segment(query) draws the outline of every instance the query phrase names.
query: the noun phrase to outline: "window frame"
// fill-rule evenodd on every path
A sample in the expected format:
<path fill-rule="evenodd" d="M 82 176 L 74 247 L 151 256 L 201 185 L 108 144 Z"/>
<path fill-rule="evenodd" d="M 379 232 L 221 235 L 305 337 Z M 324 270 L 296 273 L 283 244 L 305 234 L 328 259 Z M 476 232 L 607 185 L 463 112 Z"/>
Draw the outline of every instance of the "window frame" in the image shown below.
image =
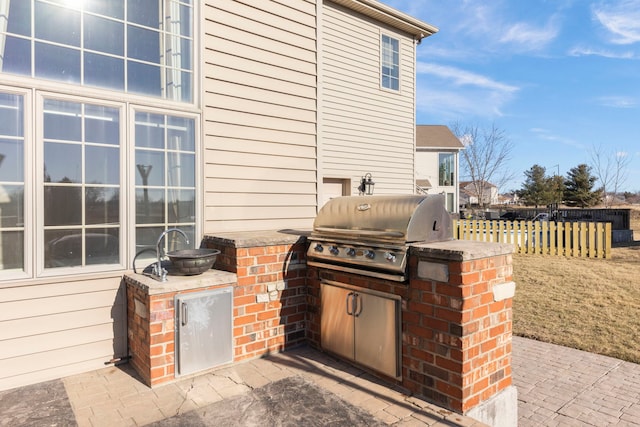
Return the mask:
<path fill-rule="evenodd" d="M 129 202 L 129 195 L 130 189 L 126 173 L 127 151 L 126 147 L 127 141 L 126 136 L 126 107 L 124 103 L 64 94 L 40 91 L 36 91 L 35 95 L 36 99 L 33 118 L 36 117 L 35 162 L 35 181 L 36 191 L 35 195 L 37 214 L 35 219 L 36 239 L 36 248 L 41 248 L 36 255 L 36 277 L 46 277 L 72 275 L 79 273 L 89 273 L 115 271 L 125 269 L 129 258 L 126 244 L 127 240 L 126 229 L 127 225 L 125 221 L 126 215 L 125 205 Z M 120 174 L 119 239 L 119 247 L 120 259 L 118 263 L 68 267 L 46 268 L 44 250 L 45 244 L 44 233 L 45 229 L 44 216 L 44 133 L 44 102 L 47 99 L 75 102 L 81 104 L 98 105 L 118 109 L 120 122 L 119 135 L 121 143 L 119 156 L 120 166 Z M 82 208 L 84 217 L 86 206 L 83 202 Z M 83 231 L 88 229 L 82 226 Z"/>
<path fill-rule="evenodd" d="M 34 185 L 33 172 L 34 162 L 32 161 L 34 157 L 34 139 L 32 115 L 33 107 L 32 92 L 34 91 L 24 88 L 0 85 L 0 91 L 4 93 L 13 94 L 23 97 L 23 120 L 24 130 L 23 165 L 24 175 L 23 179 L 24 191 L 23 199 L 24 203 L 23 209 L 24 221 L 23 225 L 24 233 L 24 240 L 23 245 L 24 249 L 22 270 L 0 270 L 0 283 L 6 281 L 22 279 L 28 279 L 34 277 L 34 245 L 33 241 L 35 233 L 34 220 L 34 212 L 35 208 L 34 197 Z"/>
<path fill-rule="evenodd" d="M 136 255 L 140 251 L 137 247 L 136 236 L 137 225 L 136 218 L 136 203 L 135 199 L 136 191 L 136 166 L 135 156 L 136 152 L 135 131 L 135 112 L 142 112 L 169 116 L 190 118 L 194 120 L 195 152 L 194 180 L 196 197 L 195 204 L 196 217 L 194 227 L 195 239 L 202 239 L 202 225 L 204 221 L 203 202 L 204 193 L 203 189 L 204 181 L 202 170 L 203 154 L 201 150 L 202 142 L 201 115 L 198 113 L 175 110 L 168 110 L 141 104 L 128 104 L 128 114 L 130 118 L 127 123 L 129 136 L 127 154 L 130 160 L 127 168 L 130 178 L 129 187 L 131 194 L 127 202 L 127 215 L 129 227 L 127 238 L 130 243 L 130 259 L 132 263 Z M 148 261 L 151 256 L 140 253 L 134 267 L 141 268 L 148 265 Z M 190 242 L 190 246 L 196 245 L 196 241 Z M 165 182 L 165 190 L 168 183 Z M 165 223 L 169 222 L 165 217 Z"/>
<path fill-rule="evenodd" d="M 50 81 L 60 83 L 71 83 L 75 86 L 85 89 L 96 88 L 131 95 L 137 95 L 189 105 L 197 104 L 199 93 L 199 25 L 198 20 L 201 15 L 201 1 L 163 0 L 158 5 L 159 14 L 165 17 L 153 28 L 128 17 L 125 3 L 122 17 L 117 17 L 101 12 L 54 0 L 19 0 L 29 4 L 29 34 L 21 32 L 9 32 L 6 28 L 0 32 L 0 39 L 4 37 L 25 42 L 29 45 L 29 68 L 11 75 L 19 77 Z M 122 24 L 122 52 L 101 51 L 92 46 L 85 44 L 85 39 L 90 40 L 85 34 L 87 17 L 103 19 L 111 23 Z M 118 60 L 122 64 L 121 87 L 114 88 L 107 85 L 87 82 L 86 70 L 91 56 Z M 129 28 L 157 32 L 158 52 L 158 61 L 152 61 L 136 57 L 128 51 Z M 77 14 L 77 36 L 72 31 L 67 36 L 78 37 L 70 40 L 50 38 L 57 33 L 55 28 L 41 28 L 36 25 L 42 17 L 37 13 L 46 9 L 50 12 L 57 10 L 70 16 Z M 145 77 L 133 82 L 129 82 L 130 71 L 129 64 L 158 67 L 158 94 L 130 89 L 149 80 Z M 180 55 L 189 61 L 188 68 L 181 62 L 176 63 L 171 55 L 166 55 L 167 43 L 173 47 L 189 44 L 191 51 Z M 167 14 L 169 10 L 178 13 L 178 19 L 183 18 L 180 13 L 186 10 L 191 12 L 185 18 L 185 27 L 178 29 L 168 24 Z M 39 68 L 38 64 L 47 64 L 53 60 L 69 61 L 72 52 L 77 55 L 77 63 L 61 63 L 62 68 Z M 190 81 L 176 86 L 166 77 L 171 74 L 183 76 L 188 74 Z M 193 90 L 182 99 L 173 99 L 170 95 L 180 94 L 185 85 Z M 64 50 L 64 54 L 55 54 L 47 61 L 47 55 L 52 53 L 49 49 Z M 66 72 L 65 76 L 58 75 L 63 68 Z M 37 49 L 42 49 L 41 54 L 37 54 Z"/>
<path fill-rule="evenodd" d="M 438 187 L 455 187 L 456 174 L 456 170 L 455 166 L 456 162 L 455 153 L 451 152 L 438 152 L 438 168 L 437 166 L 438 174 Z M 444 183 L 447 181 L 441 181 L 440 170 L 442 165 L 444 165 L 447 159 L 451 159 L 449 163 L 450 165 L 450 169 L 449 173 L 454 175 L 449 177 L 451 181 L 448 185 Z M 443 162 L 443 159 L 446 155 L 446 158 Z"/>
<path fill-rule="evenodd" d="M 0 90 L 6 93 L 23 96 L 24 154 L 24 264 L 22 270 L 0 270 L 0 289 L 12 286 L 18 281 L 33 284 L 58 282 L 64 277 L 74 280 L 79 280 L 84 277 L 114 277 L 131 268 L 135 253 L 135 177 L 129 169 L 135 168 L 135 158 L 131 156 L 135 149 L 133 110 L 154 112 L 175 117 L 189 117 L 194 119 L 195 157 L 195 221 L 194 232 L 196 241 L 190 243 L 196 246 L 202 237 L 204 222 L 204 179 L 202 175 L 204 156 L 202 149 L 204 135 L 202 129 L 201 56 L 200 47 L 202 41 L 200 18 L 203 12 L 203 2 L 194 0 L 191 6 L 191 36 L 180 35 L 180 39 L 187 37 L 192 42 L 191 63 L 191 94 L 187 101 L 181 101 L 97 86 L 72 84 L 64 81 L 39 78 L 32 75 L 0 73 Z M 120 262 L 116 264 L 102 264 L 79 267 L 63 267 L 44 269 L 44 236 L 44 173 L 42 165 L 44 158 L 43 123 L 43 96 L 85 104 L 102 105 L 110 107 L 117 106 L 120 112 L 120 175 L 125 177 L 120 186 L 120 216 L 119 220 L 120 240 Z M 33 45 L 34 36 L 28 36 L 29 43 Z M 178 0 L 177 6 L 183 4 L 183 0 Z M 168 65 L 165 69 L 175 69 Z M 31 71 L 35 65 L 31 63 Z"/>
<path fill-rule="evenodd" d="M 396 36 L 393 36 L 381 30 L 379 38 L 379 83 L 382 90 L 388 91 L 394 93 L 401 93 L 402 83 L 401 61 L 402 43 L 402 39 Z M 384 85 L 385 78 L 384 69 L 385 60 L 384 62 L 386 48 L 384 40 L 385 36 L 392 41 L 397 41 L 398 45 L 398 63 L 393 65 L 397 65 L 398 71 L 397 81 L 398 83 L 398 89 Z M 388 75 L 389 79 L 395 79 L 395 77 Z"/>

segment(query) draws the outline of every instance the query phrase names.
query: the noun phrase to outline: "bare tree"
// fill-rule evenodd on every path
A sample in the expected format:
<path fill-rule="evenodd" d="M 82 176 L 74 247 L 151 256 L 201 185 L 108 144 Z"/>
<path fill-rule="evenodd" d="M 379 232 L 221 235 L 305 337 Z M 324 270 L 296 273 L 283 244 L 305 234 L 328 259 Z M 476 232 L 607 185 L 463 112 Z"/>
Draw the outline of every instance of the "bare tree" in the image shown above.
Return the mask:
<path fill-rule="evenodd" d="M 603 200 L 606 208 L 610 207 L 617 194 L 626 181 L 628 174 L 628 167 L 632 158 L 626 152 L 613 149 L 607 149 L 601 145 L 590 148 L 591 167 L 601 186 Z"/>
<path fill-rule="evenodd" d="M 454 123 L 450 127 L 453 133 L 458 137 L 465 147 L 461 152 L 462 160 L 461 164 L 464 172 L 471 182 L 478 199 L 480 206 L 484 206 L 486 199 L 486 194 L 492 184 L 500 188 L 515 176 L 507 167 L 513 148 L 513 143 L 509 140 L 504 131 L 498 128 L 493 123 L 489 129 L 480 129 L 476 126 L 463 126 L 458 123 Z"/>

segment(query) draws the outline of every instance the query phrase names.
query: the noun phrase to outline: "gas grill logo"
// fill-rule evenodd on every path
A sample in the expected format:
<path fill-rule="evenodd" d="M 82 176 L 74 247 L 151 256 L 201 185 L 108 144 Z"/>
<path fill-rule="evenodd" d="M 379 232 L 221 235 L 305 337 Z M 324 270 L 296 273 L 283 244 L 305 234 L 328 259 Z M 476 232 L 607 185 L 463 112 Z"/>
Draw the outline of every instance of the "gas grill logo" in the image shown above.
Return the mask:
<path fill-rule="evenodd" d="M 367 203 L 368 204 L 361 204 L 357 206 L 357 210 L 360 211 L 366 211 L 370 209 L 371 207 L 371 205 Z"/>

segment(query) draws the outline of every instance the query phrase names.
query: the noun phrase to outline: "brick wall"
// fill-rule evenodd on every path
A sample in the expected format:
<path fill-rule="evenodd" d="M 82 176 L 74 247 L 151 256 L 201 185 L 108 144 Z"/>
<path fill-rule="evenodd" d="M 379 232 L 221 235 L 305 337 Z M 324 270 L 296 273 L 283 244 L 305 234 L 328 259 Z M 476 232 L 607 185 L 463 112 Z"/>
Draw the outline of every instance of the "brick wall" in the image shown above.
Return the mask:
<path fill-rule="evenodd" d="M 157 295 L 150 295 L 142 288 L 128 284 L 127 292 L 128 332 L 130 359 L 133 366 L 146 384 L 151 386 L 173 380 L 175 376 L 175 372 L 174 297 L 176 293 L 168 293 Z"/>
<path fill-rule="evenodd" d="M 234 362 L 258 357 L 265 354 L 281 351 L 285 348 L 305 343 L 305 319 L 307 310 L 306 297 L 306 239 L 296 236 L 273 233 L 262 235 L 255 233 L 236 233 L 226 236 L 209 236 L 204 239 L 203 246 L 221 250 L 213 268 L 236 273 L 238 282 L 234 290 Z"/>
<path fill-rule="evenodd" d="M 456 243 L 454 248 L 447 250 L 419 252 L 411 261 L 411 277 L 408 310 L 403 317 L 403 385 L 413 392 L 459 413 L 465 413 L 511 385 L 512 299 L 515 286 L 512 280 L 511 253 L 509 249 L 474 254 L 461 252 L 457 249 L 467 247 L 469 252 L 481 248 L 476 242 Z M 485 248 L 494 248 L 493 244 L 485 244 Z"/>

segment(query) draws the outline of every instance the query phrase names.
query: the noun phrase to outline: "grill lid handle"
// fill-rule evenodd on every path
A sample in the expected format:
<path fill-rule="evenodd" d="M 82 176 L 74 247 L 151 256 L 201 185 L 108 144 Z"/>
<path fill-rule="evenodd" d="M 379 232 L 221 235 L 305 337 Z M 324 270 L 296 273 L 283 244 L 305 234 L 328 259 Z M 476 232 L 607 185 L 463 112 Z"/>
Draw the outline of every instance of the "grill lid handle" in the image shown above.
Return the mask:
<path fill-rule="evenodd" d="M 349 235 L 351 236 L 355 234 L 369 236 L 387 237 L 398 238 L 404 237 L 404 233 L 397 231 L 389 231 L 369 230 L 347 229 L 335 228 L 321 227 L 317 227 L 315 230 L 319 232 L 333 233 L 338 234 Z"/>

